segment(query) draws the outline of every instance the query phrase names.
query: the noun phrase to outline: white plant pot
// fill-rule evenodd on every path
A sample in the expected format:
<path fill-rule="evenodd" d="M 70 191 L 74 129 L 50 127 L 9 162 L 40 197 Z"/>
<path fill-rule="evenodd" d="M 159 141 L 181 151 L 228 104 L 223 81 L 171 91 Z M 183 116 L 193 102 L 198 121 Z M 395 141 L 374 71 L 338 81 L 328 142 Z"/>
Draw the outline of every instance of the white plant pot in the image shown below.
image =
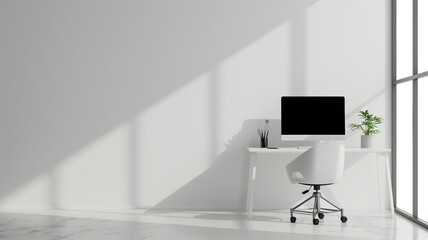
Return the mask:
<path fill-rule="evenodd" d="M 361 135 L 361 148 L 373 148 L 377 147 L 377 136 L 375 135 Z"/>

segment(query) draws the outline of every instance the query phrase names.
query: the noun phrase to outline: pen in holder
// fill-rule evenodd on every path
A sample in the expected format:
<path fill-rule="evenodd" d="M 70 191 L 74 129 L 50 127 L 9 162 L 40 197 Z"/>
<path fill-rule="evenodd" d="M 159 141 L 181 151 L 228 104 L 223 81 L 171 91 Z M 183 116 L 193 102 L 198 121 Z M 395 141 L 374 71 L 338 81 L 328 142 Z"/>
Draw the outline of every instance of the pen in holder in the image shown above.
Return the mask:
<path fill-rule="evenodd" d="M 268 148 L 268 140 L 269 130 L 265 130 L 257 129 L 258 132 L 260 137 L 260 147 L 263 148 Z"/>

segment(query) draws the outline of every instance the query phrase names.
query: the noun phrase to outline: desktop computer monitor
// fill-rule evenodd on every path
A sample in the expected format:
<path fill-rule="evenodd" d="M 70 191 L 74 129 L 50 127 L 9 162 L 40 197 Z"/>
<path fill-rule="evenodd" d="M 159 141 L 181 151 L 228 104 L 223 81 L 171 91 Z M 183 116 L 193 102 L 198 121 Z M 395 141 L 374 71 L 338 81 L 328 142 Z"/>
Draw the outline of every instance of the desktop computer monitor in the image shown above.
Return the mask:
<path fill-rule="evenodd" d="M 285 96 L 281 98 L 281 140 L 298 141 L 337 141 L 345 139 L 345 98 L 342 96 Z"/>

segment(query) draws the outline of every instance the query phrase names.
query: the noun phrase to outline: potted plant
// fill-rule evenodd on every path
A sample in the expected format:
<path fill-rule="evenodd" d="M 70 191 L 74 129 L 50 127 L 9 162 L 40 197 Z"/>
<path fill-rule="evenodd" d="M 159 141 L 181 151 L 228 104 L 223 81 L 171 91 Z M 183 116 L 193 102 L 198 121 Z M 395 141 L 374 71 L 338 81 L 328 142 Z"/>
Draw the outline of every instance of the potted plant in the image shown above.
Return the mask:
<path fill-rule="evenodd" d="M 353 123 L 349 125 L 350 129 L 353 131 L 358 130 L 358 129 L 362 131 L 364 135 L 361 136 L 361 147 L 364 148 L 368 148 L 373 147 L 375 146 L 374 141 L 374 135 L 378 134 L 381 132 L 378 128 L 378 125 L 382 123 L 384 121 L 383 118 L 374 115 L 369 113 L 368 110 L 360 110 L 358 115 L 362 121 L 361 123 L 357 124 L 358 123 Z"/>

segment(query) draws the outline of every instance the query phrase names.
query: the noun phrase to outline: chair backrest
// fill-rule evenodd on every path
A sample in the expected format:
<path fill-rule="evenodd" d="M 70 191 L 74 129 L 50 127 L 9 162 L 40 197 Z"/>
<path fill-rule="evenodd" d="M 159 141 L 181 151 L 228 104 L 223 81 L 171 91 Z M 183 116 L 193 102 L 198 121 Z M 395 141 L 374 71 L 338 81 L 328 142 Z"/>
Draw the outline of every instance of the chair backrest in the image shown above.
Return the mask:
<path fill-rule="evenodd" d="M 306 151 L 286 166 L 286 169 L 291 182 L 296 183 L 311 184 L 315 185 L 320 184 L 332 184 L 340 181 L 342 177 L 344 167 L 345 149 L 343 145 L 339 144 L 318 144 Z"/>

